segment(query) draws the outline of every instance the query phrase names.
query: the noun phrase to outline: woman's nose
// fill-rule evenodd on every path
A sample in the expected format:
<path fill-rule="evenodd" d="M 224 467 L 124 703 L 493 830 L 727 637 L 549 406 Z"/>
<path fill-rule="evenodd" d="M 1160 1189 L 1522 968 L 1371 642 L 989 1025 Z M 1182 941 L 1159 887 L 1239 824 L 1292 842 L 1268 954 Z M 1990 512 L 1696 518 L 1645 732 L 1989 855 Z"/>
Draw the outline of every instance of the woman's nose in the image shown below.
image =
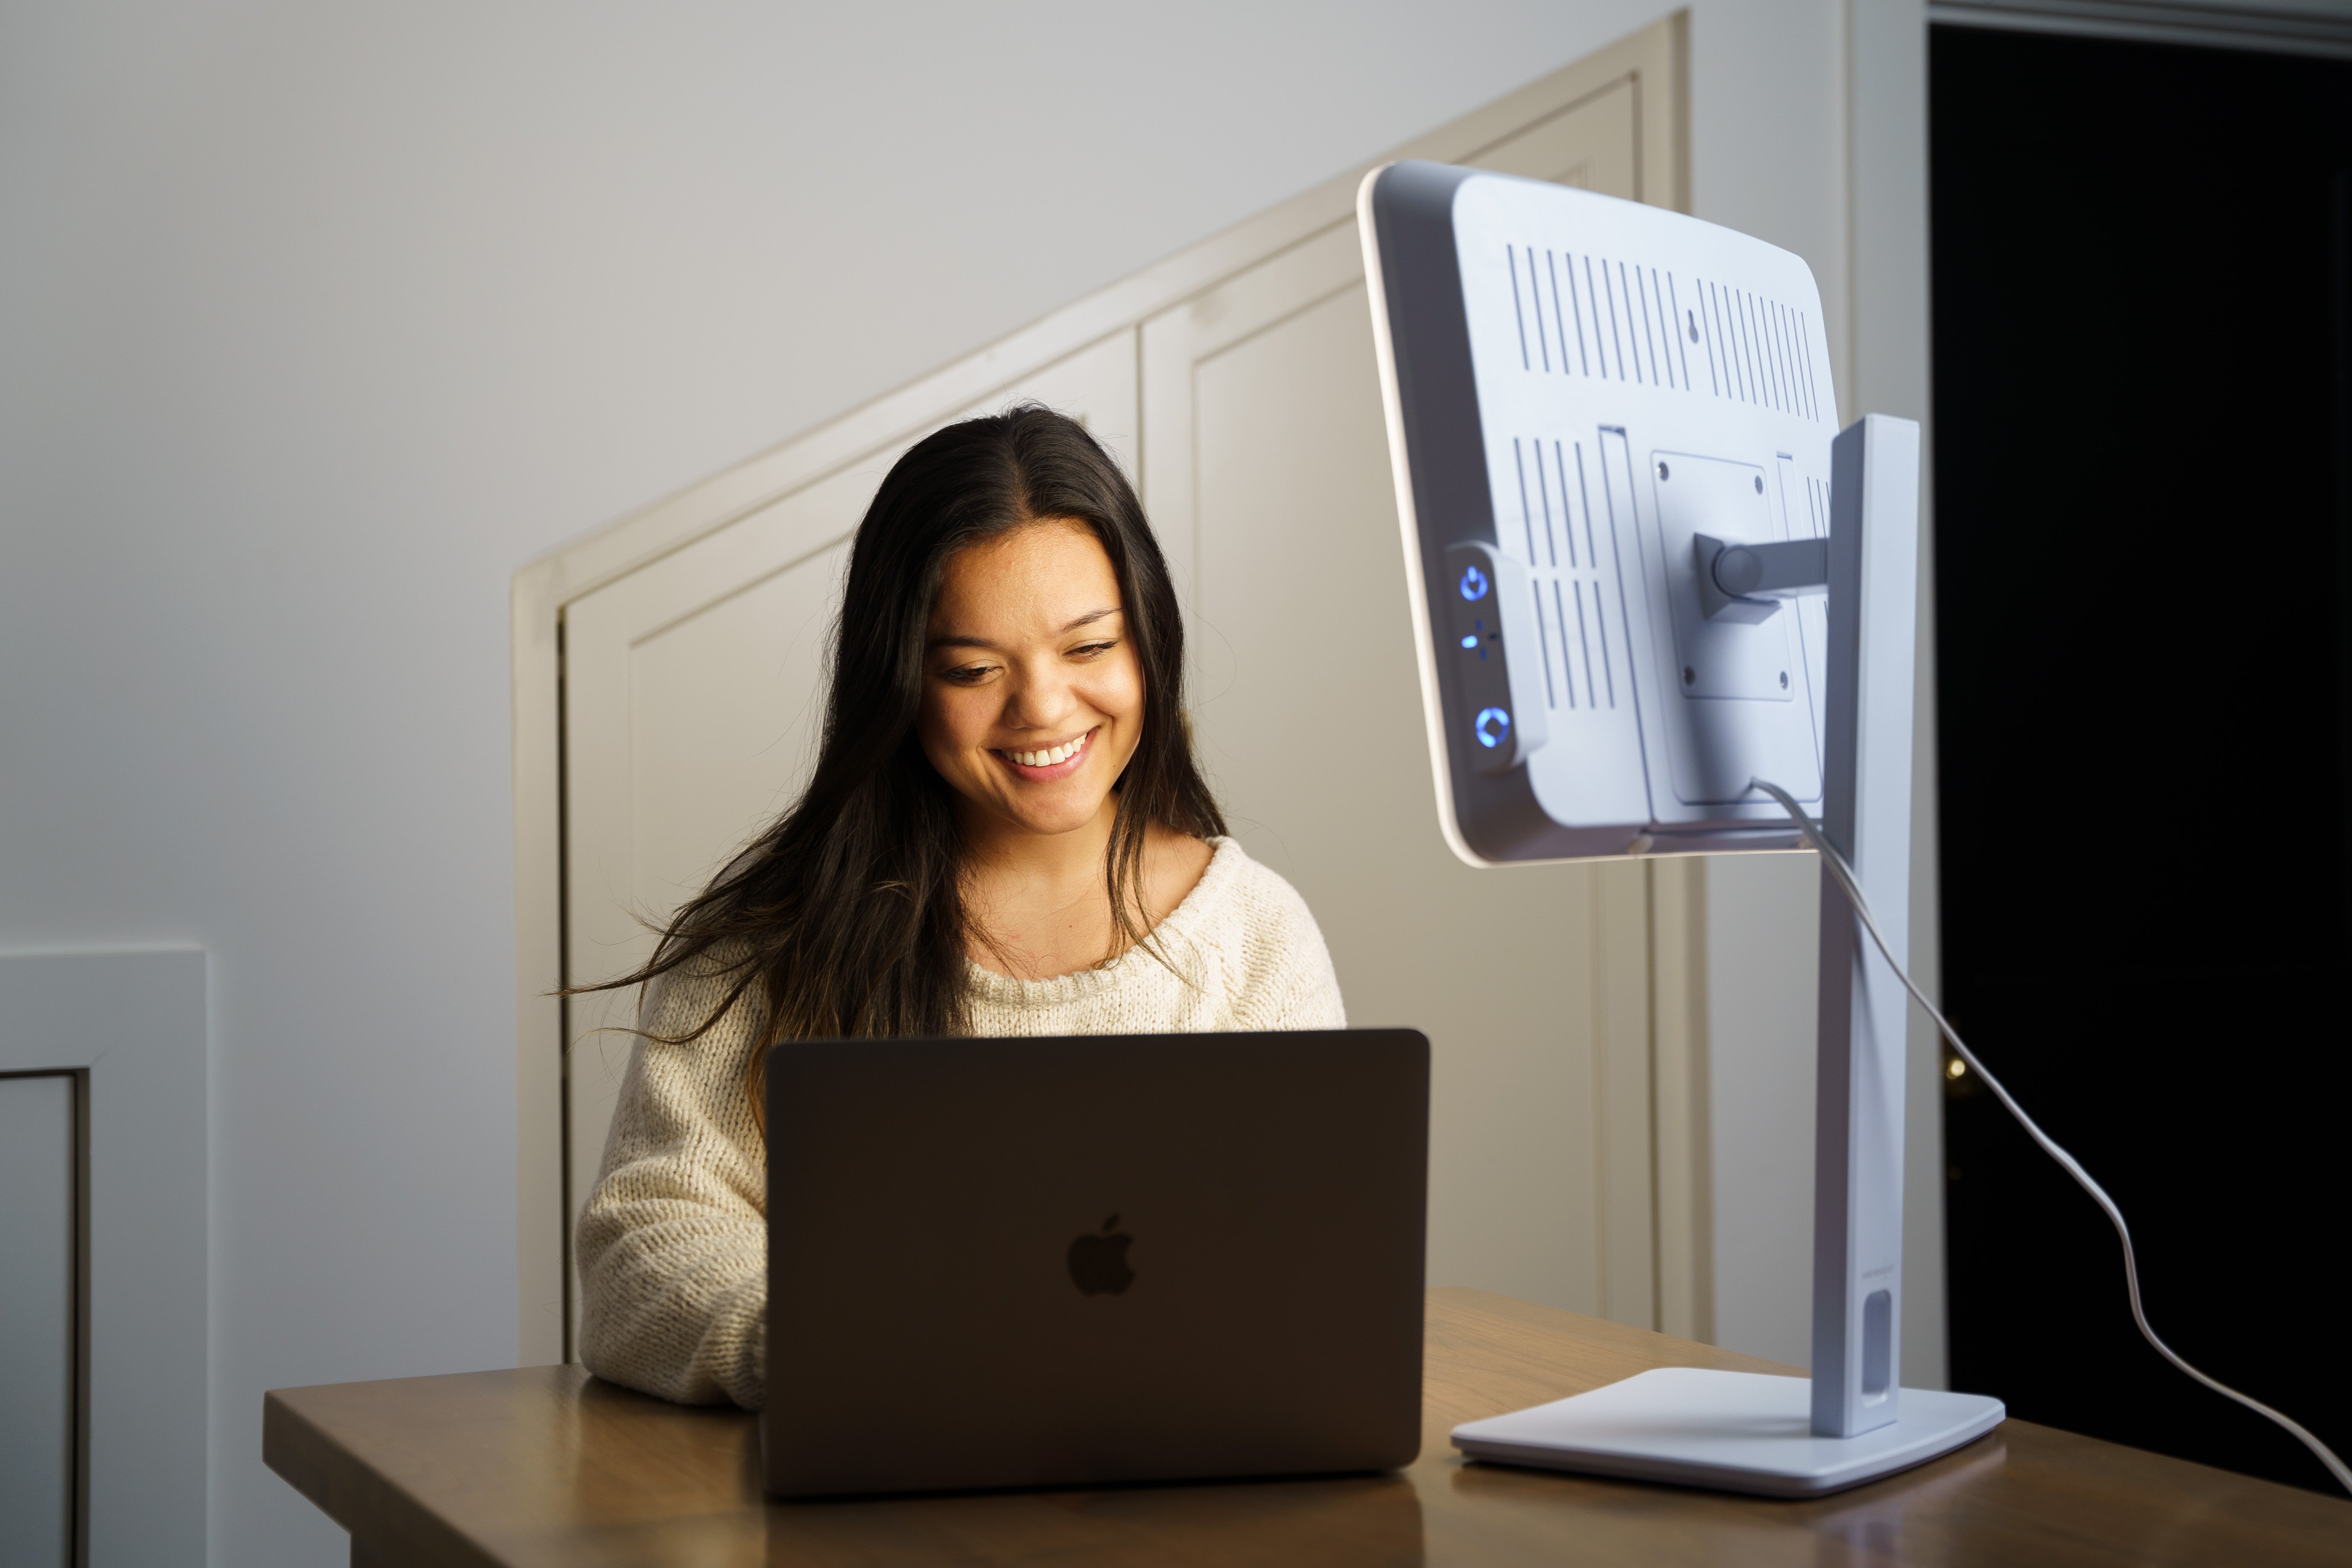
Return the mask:
<path fill-rule="evenodd" d="M 1049 729 L 1068 717 L 1079 705 L 1068 680 L 1053 672 L 1016 668 L 1008 687 L 1004 721 L 1014 727 Z"/>

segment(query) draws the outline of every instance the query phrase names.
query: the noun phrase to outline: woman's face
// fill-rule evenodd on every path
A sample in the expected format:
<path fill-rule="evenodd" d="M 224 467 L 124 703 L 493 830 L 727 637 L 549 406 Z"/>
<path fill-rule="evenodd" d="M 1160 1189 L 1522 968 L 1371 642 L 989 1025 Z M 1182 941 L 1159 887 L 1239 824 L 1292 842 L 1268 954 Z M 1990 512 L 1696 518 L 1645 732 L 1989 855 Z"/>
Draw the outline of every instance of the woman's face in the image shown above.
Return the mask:
<path fill-rule="evenodd" d="M 1144 698 L 1142 669 L 1128 634 L 1118 586 L 1111 563 L 1093 531 L 1081 521 L 1053 520 L 1031 524 L 950 556 L 930 615 L 919 740 L 932 765 L 963 800 L 1010 826 L 1043 836 L 1069 833 L 1095 822 L 1139 740 Z"/>

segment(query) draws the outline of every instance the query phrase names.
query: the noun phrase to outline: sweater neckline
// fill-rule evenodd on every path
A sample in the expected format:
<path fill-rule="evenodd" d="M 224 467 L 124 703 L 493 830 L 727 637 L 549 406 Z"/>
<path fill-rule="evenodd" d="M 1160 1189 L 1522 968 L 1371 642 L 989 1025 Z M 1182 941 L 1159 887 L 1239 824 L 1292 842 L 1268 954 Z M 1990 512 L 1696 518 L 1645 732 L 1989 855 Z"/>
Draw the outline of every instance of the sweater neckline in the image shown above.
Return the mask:
<path fill-rule="evenodd" d="M 1019 1007 L 1052 1005 L 1101 994 L 1119 982 L 1125 967 L 1136 963 L 1155 966 L 1160 960 L 1134 947 L 1106 963 L 1054 977 L 1028 980 L 1000 974 L 966 957 L 967 979 L 975 999 Z M 1153 928 L 1152 937 L 1168 948 L 1192 941 L 1201 924 L 1214 918 L 1216 907 L 1227 900 L 1247 858 L 1236 839 L 1228 837 L 1207 839 L 1213 854 L 1197 883 L 1171 912 Z"/>

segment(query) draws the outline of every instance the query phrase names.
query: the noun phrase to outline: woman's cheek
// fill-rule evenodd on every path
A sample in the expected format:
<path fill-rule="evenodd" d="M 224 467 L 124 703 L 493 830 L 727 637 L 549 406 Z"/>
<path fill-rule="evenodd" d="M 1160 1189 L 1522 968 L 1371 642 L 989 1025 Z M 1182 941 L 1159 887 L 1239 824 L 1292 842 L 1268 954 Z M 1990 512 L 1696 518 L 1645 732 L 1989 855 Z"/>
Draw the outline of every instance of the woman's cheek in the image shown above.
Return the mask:
<path fill-rule="evenodd" d="M 1143 700 L 1140 669 L 1129 653 L 1118 668 L 1113 671 L 1097 705 L 1102 710 L 1128 718 L 1139 718 Z"/>
<path fill-rule="evenodd" d="M 977 745 L 974 737 L 985 732 L 985 719 L 978 716 L 969 692 L 951 686 L 935 687 L 925 698 L 919 726 L 924 749 L 942 773 L 970 766 L 964 754 Z"/>

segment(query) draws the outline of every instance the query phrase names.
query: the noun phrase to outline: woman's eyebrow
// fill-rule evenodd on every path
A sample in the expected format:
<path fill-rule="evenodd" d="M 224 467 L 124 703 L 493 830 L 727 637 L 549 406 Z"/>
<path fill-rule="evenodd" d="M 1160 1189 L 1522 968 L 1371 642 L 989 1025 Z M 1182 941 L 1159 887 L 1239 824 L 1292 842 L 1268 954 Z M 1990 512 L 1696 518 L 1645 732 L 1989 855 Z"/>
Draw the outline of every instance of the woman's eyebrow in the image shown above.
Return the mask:
<path fill-rule="evenodd" d="M 998 651 L 1001 646 L 980 636 L 965 634 L 950 634 L 930 638 L 928 646 L 933 649 L 962 647 Z M 1091 611 L 1074 619 L 1059 628 L 1061 635 L 1120 613 L 1120 606 L 1112 605 Z"/>

